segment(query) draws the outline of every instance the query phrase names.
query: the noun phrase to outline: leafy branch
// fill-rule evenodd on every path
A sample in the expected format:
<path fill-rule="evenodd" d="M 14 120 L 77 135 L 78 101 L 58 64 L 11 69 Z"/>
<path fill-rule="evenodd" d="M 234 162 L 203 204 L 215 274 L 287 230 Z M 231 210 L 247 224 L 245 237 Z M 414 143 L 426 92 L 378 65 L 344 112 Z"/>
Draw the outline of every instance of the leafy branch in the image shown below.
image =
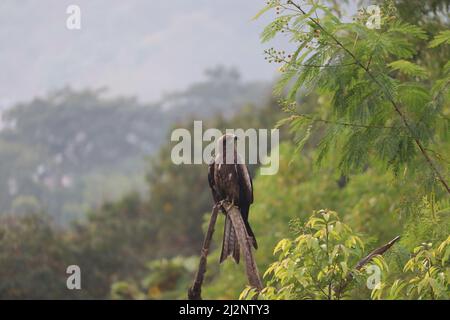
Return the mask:
<path fill-rule="evenodd" d="M 411 127 L 408 121 L 406 115 L 402 111 L 400 107 L 394 99 L 391 94 L 386 88 L 373 74 L 368 67 L 363 64 L 357 57 L 332 34 L 327 31 L 321 24 L 318 20 L 312 17 L 308 16 L 308 19 L 316 26 L 328 36 L 353 59 L 357 66 L 364 70 L 374 83 L 378 85 L 397 113 L 400 117 L 405 126 L 413 138 L 420 151 L 432 170 L 436 175 L 439 180 L 448 193 L 450 194 L 450 188 L 448 184 L 441 173 L 435 165 L 426 150 L 421 141 L 416 136 L 415 131 Z M 293 5 L 302 14 L 306 16 L 308 14 L 301 8 L 302 7 L 291 0 L 288 0 L 288 3 Z"/>
<path fill-rule="evenodd" d="M 359 124 L 347 122 L 334 121 L 325 119 L 317 118 L 310 115 L 300 113 L 296 113 L 287 119 L 285 119 L 277 124 L 277 126 L 284 124 L 287 120 L 292 121 L 299 118 L 303 118 L 308 120 L 312 122 L 317 122 L 329 124 L 333 125 L 344 126 L 370 129 L 368 128 L 383 129 L 399 129 L 399 127 L 393 126 L 385 126 L 369 125 Z"/>
<path fill-rule="evenodd" d="M 411 35 L 419 39 L 427 39 L 426 34 L 418 27 L 404 23 L 393 22 L 385 35 L 364 28 L 357 24 L 343 24 L 326 8 L 311 0 L 312 7 L 307 10 L 292 0 L 282 1 L 270 1 L 263 12 L 276 7 L 278 16 L 282 11 L 288 10 L 290 14 L 279 17 L 263 31 L 262 40 L 266 41 L 274 37 L 276 33 L 290 30 L 293 35 L 291 41 L 303 42 L 292 56 L 285 57 L 274 50 L 266 52 L 270 60 L 287 64 L 281 68 L 283 72 L 289 68 L 277 88 L 288 84 L 290 79 L 297 73 L 298 78 L 289 96 L 291 100 L 302 83 L 307 90 L 316 87 L 326 90 L 335 84 L 334 104 L 342 109 L 349 98 L 355 108 L 363 102 L 369 106 L 376 104 L 383 108 L 390 105 L 405 130 L 405 135 L 411 142 L 394 137 L 393 142 L 397 141 L 397 146 L 398 154 L 394 155 L 395 162 L 390 159 L 388 163 L 399 164 L 409 159 L 401 152 L 415 153 L 409 146 L 416 146 L 436 179 L 450 195 L 450 188 L 446 178 L 429 153 L 424 140 L 430 139 L 432 123 L 423 122 L 423 117 L 430 119 L 430 113 L 423 108 L 416 122 L 409 118 L 408 110 L 416 110 L 419 104 L 430 96 L 424 88 L 413 83 L 407 83 L 397 86 L 397 80 L 390 77 L 388 72 L 380 73 L 387 65 L 391 71 L 397 71 L 407 76 L 421 79 L 429 77 L 427 70 L 402 58 L 412 56 L 415 51 L 405 36 L 396 38 L 393 34 Z M 337 73 L 319 71 L 310 73 L 309 68 L 323 69 L 328 67 L 335 68 L 349 66 L 348 71 Z M 447 43 L 447 34 L 439 34 L 430 46 L 432 47 Z M 437 95 L 445 89 L 448 77 L 437 81 L 433 92 L 437 91 Z M 357 35 L 348 39 L 349 45 L 345 44 L 345 38 L 340 39 L 337 35 L 339 31 L 349 31 Z M 391 56 L 398 56 L 399 60 L 386 64 L 385 59 Z M 323 23 L 317 13 L 318 7 L 326 13 Z M 311 30 L 305 34 L 301 31 L 305 25 Z M 433 96 L 433 101 L 429 102 L 433 108 L 436 102 Z M 338 79 L 340 75 L 348 78 Z M 297 11 L 298 16 L 290 12 Z M 357 45 L 361 41 L 365 46 Z M 323 60 L 327 63 L 315 63 Z M 359 126 L 367 129 L 371 126 Z M 302 63 L 306 58 L 309 63 Z M 293 28 L 286 27 L 292 23 Z M 325 79 L 326 76 L 330 77 L 335 79 Z M 341 63 L 333 64 L 333 60 Z M 443 70 L 449 70 L 447 65 Z M 386 99 L 380 100 L 380 95 Z M 384 157 L 384 150 L 380 153 Z M 364 78 L 358 78 L 365 74 Z"/>
<path fill-rule="evenodd" d="M 360 270 L 377 256 L 381 256 L 382 255 L 394 245 L 400 238 L 400 236 L 397 236 L 390 241 L 386 244 L 376 249 L 371 252 L 357 263 L 354 269 L 358 271 Z M 338 297 L 340 296 L 347 286 L 352 280 L 353 279 L 353 275 L 354 274 L 350 273 L 345 281 L 342 282 L 336 290 L 336 293 Z"/>

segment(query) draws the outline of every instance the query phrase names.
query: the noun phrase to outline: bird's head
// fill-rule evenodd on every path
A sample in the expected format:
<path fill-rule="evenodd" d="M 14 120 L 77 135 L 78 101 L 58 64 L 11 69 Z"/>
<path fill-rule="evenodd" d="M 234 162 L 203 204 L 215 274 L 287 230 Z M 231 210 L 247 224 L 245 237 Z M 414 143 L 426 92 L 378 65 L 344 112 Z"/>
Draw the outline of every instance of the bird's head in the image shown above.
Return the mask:
<path fill-rule="evenodd" d="M 234 151 L 236 150 L 237 142 L 238 137 L 237 136 L 233 134 L 227 133 L 220 137 L 217 141 L 217 149 L 219 154 L 223 154 L 223 152 Z"/>

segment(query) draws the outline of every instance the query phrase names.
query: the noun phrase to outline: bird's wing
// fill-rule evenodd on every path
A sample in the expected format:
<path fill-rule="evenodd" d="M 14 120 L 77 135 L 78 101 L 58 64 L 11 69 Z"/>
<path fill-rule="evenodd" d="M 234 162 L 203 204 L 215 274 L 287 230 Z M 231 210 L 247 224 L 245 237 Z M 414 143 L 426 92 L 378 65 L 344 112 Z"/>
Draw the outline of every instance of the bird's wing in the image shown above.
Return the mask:
<path fill-rule="evenodd" d="M 211 189 L 214 187 L 214 166 L 215 164 L 213 160 L 208 166 L 208 179 L 209 185 Z"/>
<path fill-rule="evenodd" d="M 245 200 L 249 205 L 254 202 L 253 201 L 253 187 L 252 180 L 247 167 L 245 163 L 239 164 L 240 163 L 236 164 L 236 168 L 238 176 L 238 179 L 241 191 L 244 195 L 245 196 Z"/>
<path fill-rule="evenodd" d="M 250 204 L 254 203 L 253 202 L 253 187 L 252 180 L 247 167 L 245 164 L 236 164 L 236 168 L 238 175 L 239 188 L 240 188 L 239 206 L 248 235 L 251 237 L 254 248 L 257 249 L 258 245 L 257 244 L 256 238 L 250 225 L 248 219 Z"/>

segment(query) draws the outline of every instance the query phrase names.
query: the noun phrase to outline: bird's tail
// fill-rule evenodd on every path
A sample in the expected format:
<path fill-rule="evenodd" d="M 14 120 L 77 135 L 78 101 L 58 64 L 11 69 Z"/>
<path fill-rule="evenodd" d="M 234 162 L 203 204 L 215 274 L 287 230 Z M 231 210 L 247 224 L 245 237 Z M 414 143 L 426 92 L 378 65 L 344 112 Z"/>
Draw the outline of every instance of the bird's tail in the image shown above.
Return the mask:
<path fill-rule="evenodd" d="M 239 243 L 237 237 L 236 232 L 232 224 L 232 222 L 228 215 L 226 215 L 225 221 L 223 241 L 222 246 L 222 250 L 220 258 L 220 263 L 222 263 L 228 256 L 232 256 L 236 263 L 239 263 L 240 257 L 240 250 Z"/>

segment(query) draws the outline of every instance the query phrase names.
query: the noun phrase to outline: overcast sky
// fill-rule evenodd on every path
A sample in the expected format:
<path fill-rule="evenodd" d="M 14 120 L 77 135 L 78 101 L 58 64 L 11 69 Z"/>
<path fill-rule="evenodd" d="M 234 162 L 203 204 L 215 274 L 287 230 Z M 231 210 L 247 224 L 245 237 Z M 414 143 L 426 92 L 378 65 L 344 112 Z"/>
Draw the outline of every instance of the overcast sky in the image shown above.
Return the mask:
<path fill-rule="evenodd" d="M 261 52 L 269 45 L 260 45 L 259 34 L 270 17 L 257 22 L 250 20 L 260 8 L 264 6 L 266 0 L 68 0 L 0 0 L 0 7 L 0 106 L 7 106 L 18 101 L 27 101 L 34 97 L 68 85 L 79 89 L 89 87 L 95 88 L 107 86 L 112 94 L 136 95 L 141 101 L 156 100 L 165 92 L 181 89 L 202 78 L 204 69 L 220 64 L 237 67 L 245 80 L 272 80 L 276 74 L 274 66 L 266 63 Z M 66 29 L 67 7 L 76 3 L 81 9 L 81 30 L 70 30 Z"/>

